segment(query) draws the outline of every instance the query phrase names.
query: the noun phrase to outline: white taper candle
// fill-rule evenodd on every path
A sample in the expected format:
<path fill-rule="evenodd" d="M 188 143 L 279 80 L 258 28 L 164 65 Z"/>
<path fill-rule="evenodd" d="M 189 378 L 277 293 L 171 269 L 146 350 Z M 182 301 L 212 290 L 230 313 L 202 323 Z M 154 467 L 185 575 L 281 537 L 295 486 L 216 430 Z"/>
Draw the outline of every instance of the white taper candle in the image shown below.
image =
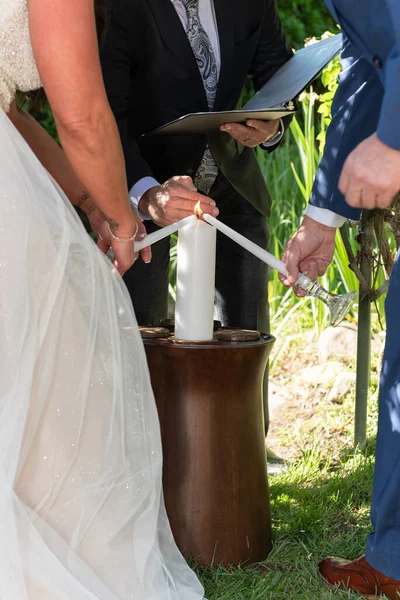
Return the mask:
<path fill-rule="evenodd" d="M 179 230 L 177 254 L 177 278 L 175 324 L 175 337 L 182 340 L 193 341 L 208 341 L 213 339 L 215 276 L 216 252 L 216 229 L 196 217 L 196 221 Z"/>
<path fill-rule="evenodd" d="M 136 242 L 135 240 L 134 247 L 135 251 L 139 251 L 157 242 L 174 233 L 189 224 L 194 224 L 197 219 L 196 215 L 192 215 L 177 222 L 162 228 L 154 233 L 147 235 L 142 241 Z"/>
<path fill-rule="evenodd" d="M 259 246 L 221 222 L 208 214 L 204 213 L 201 217 L 211 225 L 212 225 L 234 241 L 246 249 L 251 253 L 270 266 L 279 271 L 282 275 L 286 276 L 287 274 L 286 268 L 284 262 Z"/>

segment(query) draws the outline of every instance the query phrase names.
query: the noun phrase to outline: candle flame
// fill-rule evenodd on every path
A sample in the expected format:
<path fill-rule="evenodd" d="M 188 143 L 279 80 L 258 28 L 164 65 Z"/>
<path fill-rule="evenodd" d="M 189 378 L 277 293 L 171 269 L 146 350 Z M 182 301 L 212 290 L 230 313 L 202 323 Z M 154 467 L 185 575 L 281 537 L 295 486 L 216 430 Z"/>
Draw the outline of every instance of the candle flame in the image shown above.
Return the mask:
<path fill-rule="evenodd" d="M 200 206 L 200 201 L 195 205 L 194 209 L 194 213 L 199 219 L 203 214 L 203 212 Z"/>

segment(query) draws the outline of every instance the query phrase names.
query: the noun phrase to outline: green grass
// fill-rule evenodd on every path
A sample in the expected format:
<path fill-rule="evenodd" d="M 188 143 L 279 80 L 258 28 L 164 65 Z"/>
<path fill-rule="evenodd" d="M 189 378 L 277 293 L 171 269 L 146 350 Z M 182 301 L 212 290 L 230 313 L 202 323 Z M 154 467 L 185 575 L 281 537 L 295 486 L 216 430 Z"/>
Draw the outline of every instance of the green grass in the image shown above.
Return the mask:
<path fill-rule="evenodd" d="M 281 448 L 288 447 L 299 459 L 293 462 L 287 472 L 270 478 L 270 496 L 274 542 L 273 551 L 264 563 L 254 566 L 237 569 L 227 569 L 220 566 L 198 571 L 206 590 L 206 597 L 210 600 L 326 600 L 336 598 L 355 600 L 361 596 L 340 590 L 330 590 L 323 585 L 318 574 L 318 562 L 326 556 L 335 556 L 353 559 L 364 553 L 367 535 L 370 531 L 369 511 L 371 499 L 374 463 L 380 355 L 379 349 L 372 361 L 372 372 L 369 403 L 367 431 L 368 440 L 365 455 L 353 449 L 354 409 L 354 390 L 347 395 L 342 404 L 328 403 L 324 389 L 310 389 L 307 404 L 312 405 L 310 417 L 307 412 L 308 407 L 283 414 L 287 425 L 278 432 Z M 274 371 L 280 373 L 283 382 L 290 377 L 290 371 L 283 371 L 295 356 L 302 363 L 302 352 L 309 347 L 304 330 L 299 338 L 293 338 L 293 343 L 277 361 Z M 290 329 L 288 323 L 279 336 L 283 339 Z M 351 361 L 344 366 L 347 370 L 355 370 Z M 294 423 L 299 417 L 302 423 Z"/>
<path fill-rule="evenodd" d="M 371 456 L 365 457 L 360 454 L 345 456 L 339 467 L 331 468 L 318 451 L 306 452 L 304 457 L 285 474 L 270 479 L 271 506 L 275 541 L 273 551 L 265 562 L 254 567 L 231 570 L 222 568 L 208 569 L 199 573 L 204 585 L 208 600 L 267 600 L 271 599 L 316 600 L 332 598 L 358 598 L 357 594 L 348 594 L 341 591 L 329 590 L 322 585 L 317 572 L 318 561 L 329 555 L 355 558 L 364 552 L 366 536 L 370 529 L 369 520 L 369 509 L 373 471 L 373 460 Z"/>

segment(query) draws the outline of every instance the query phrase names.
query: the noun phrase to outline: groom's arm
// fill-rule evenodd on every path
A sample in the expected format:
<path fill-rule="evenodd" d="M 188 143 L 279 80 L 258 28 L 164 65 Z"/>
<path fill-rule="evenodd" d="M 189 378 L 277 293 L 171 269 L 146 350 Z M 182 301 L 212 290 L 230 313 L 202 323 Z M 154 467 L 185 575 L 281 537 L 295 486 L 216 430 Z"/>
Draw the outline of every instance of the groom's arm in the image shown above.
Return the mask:
<path fill-rule="evenodd" d="M 360 210 L 349 206 L 339 188 L 339 180 L 345 163 L 348 157 L 355 148 L 377 130 L 384 91 L 382 84 L 376 71 L 362 56 L 356 47 L 349 41 L 345 39 L 341 59 L 343 70 L 339 78 L 339 85 L 332 106 L 332 120 L 327 131 L 325 150 L 317 172 L 310 200 L 310 206 L 319 209 L 327 209 L 346 218 L 356 220 L 360 218 Z M 316 220 L 331 225 L 318 217 L 319 211 L 309 207 L 307 214 Z"/>

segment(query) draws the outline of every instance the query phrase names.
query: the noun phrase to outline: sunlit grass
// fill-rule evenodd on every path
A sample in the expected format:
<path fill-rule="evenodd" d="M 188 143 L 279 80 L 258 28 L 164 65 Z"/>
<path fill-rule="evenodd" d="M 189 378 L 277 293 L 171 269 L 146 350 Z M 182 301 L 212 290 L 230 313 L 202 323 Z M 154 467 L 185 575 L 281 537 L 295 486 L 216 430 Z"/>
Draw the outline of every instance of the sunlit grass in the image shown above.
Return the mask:
<path fill-rule="evenodd" d="M 239 569 L 226 569 L 219 567 L 198 571 L 204 584 L 208 600 L 257 600 L 289 598 L 295 600 L 324 600 L 330 598 L 359 598 L 358 594 L 352 594 L 326 589 L 320 581 L 317 570 L 319 561 L 326 556 L 330 555 L 354 558 L 364 553 L 366 537 L 370 530 L 369 511 L 374 462 L 369 450 L 366 457 L 358 453 L 354 454 L 349 445 L 343 445 L 341 463 L 332 465 L 328 456 L 323 455 L 315 444 L 314 449 L 305 452 L 301 460 L 291 467 L 287 473 L 270 478 L 270 492 L 275 542 L 273 551 L 265 562 L 257 566 Z M 371 451 L 374 442 L 371 438 L 369 446 Z"/>

